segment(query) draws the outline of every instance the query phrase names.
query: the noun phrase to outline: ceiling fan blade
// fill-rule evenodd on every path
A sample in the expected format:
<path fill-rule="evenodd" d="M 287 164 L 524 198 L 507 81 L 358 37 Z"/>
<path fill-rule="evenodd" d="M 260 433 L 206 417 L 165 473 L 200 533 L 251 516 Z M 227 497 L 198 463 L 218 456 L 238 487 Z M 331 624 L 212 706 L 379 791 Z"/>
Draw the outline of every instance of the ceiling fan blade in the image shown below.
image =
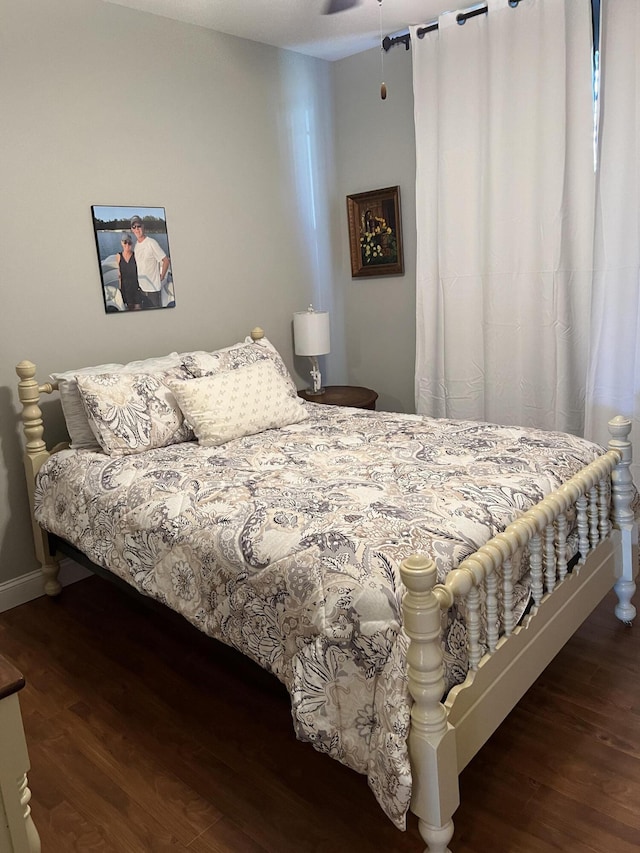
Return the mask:
<path fill-rule="evenodd" d="M 328 15 L 338 13 L 355 7 L 360 4 L 361 0 L 329 0 L 323 14 Z"/>

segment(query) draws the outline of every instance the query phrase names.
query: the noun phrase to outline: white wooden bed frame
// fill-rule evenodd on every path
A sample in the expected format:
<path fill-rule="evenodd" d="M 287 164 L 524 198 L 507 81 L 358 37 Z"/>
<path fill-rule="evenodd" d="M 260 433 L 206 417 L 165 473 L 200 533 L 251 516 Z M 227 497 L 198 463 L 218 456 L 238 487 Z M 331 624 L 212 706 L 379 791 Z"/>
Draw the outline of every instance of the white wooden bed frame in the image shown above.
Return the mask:
<path fill-rule="evenodd" d="M 619 416 L 609 422 L 609 450 L 506 528 L 449 574 L 444 584 L 436 584 L 436 566 L 428 556 L 416 555 L 403 561 L 400 574 L 407 590 L 403 602 L 404 627 L 409 638 L 408 665 L 409 688 L 413 699 L 409 745 L 413 782 L 411 809 L 418 817 L 421 836 L 427 844 L 426 853 L 446 853 L 454 831 L 452 817 L 459 804 L 458 775 L 590 613 L 613 587 L 617 594 L 616 617 L 629 624 L 637 613 L 631 601 L 636 589 L 637 561 L 637 530 L 631 503 L 635 494 L 630 469 L 632 454 L 629 419 Z M 35 364 L 25 360 L 16 366 L 25 440 L 24 461 L 31 509 L 35 551 L 42 568 L 45 592 L 52 597 L 60 593 L 57 556 L 51 551 L 47 534 L 32 516 L 35 475 L 48 457 L 66 444 L 47 449 L 39 395 L 56 391 L 55 383 L 38 384 Z M 442 613 L 461 597 L 467 599 L 470 669 L 466 680 L 442 699 L 445 688 L 441 639 Z M 511 557 L 524 546 L 529 549 L 533 605 L 519 625 L 513 625 Z M 566 560 L 567 512 L 575 510 L 579 535 L 580 561 L 569 571 Z M 506 614 L 497 628 L 488 632 L 486 654 L 479 643 L 481 598 L 486 602 L 487 624 L 496 624 L 499 594 Z M 251 335 L 257 341 L 264 333 L 256 328 Z"/>

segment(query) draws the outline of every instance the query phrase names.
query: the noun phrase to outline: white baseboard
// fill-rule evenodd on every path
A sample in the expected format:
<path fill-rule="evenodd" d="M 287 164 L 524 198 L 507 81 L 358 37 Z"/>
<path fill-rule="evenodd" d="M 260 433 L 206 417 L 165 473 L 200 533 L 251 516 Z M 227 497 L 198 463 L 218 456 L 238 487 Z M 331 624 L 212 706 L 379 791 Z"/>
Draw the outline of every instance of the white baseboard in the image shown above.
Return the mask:
<path fill-rule="evenodd" d="M 43 584 L 43 575 L 37 570 L 0 584 L 0 613 L 44 595 Z M 59 579 L 62 585 L 65 586 L 90 576 L 91 572 L 68 558 L 63 558 L 60 562 L 60 568 Z"/>

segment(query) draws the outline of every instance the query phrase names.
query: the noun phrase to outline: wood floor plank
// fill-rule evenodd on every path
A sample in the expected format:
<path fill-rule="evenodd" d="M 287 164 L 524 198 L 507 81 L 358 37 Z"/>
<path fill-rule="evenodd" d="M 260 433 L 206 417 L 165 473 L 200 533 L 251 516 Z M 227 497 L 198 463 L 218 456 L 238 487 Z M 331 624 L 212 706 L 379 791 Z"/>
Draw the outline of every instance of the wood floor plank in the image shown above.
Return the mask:
<path fill-rule="evenodd" d="M 288 698 L 279 682 L 242 657 L 209 639 L 175 615 L 149 608 L 98 578 L 89 578 L 66 588 L 56 602 L 42 598 L 0 615 L 0 651 L 22 671 L 27 683 L 20 697 L 32 768 L 29 777 L 34 818 L 46 853 L 374 853 L 422 853 L 416 817 L 409 815 L 407 833 L 399 832 L 382 813 L 364 779 L 294 738 Z M 639 847 L 640 832 L 640 629 L 621 626 L 613 616 L 614 597 L 607 597 L 461 775 L 461 805 L 455 816 L 454 853 L 630 853 Z"/>

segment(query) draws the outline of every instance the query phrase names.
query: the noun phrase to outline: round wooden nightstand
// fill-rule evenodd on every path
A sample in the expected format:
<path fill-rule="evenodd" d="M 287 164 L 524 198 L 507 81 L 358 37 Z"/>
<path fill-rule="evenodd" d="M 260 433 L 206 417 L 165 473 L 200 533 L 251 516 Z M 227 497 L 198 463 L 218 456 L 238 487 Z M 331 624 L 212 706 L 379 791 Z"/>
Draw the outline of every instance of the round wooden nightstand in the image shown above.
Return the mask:
<path fill-rule="evenodd" d="M 353 386 L 326 386 L 323 394 L 318 395 L 314 395 L 306 389 L 298 390 L 298 396 L 308 401 L 328 405 L 334 405 L 351 407 L 363 409 L 375 410 L 378 394 L 374 391 L 365 387 Z"/>

